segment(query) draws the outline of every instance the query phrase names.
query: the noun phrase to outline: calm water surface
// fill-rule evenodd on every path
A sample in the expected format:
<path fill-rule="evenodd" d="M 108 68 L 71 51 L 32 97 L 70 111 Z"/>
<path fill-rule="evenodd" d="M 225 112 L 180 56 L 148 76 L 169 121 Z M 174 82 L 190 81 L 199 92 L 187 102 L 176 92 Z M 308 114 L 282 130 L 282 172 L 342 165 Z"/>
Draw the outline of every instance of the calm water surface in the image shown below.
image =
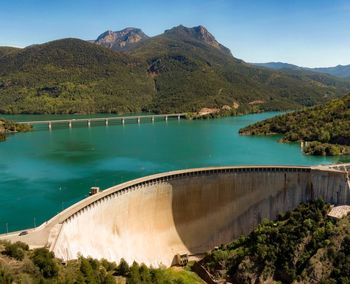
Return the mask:
<path fill-rule="evenodd" d="M 266 113 L 219 119 L 195 121 L 178 120 L 161 121 L 150 123 L 102 126 L 89 127 L 74 125 L 70 130 L 66 125 L 54 127 L 54 131 L 48 131 L 46 127 L 38 127 L 32 132 L 10 136 L 6 142 L 0 144 L 0 232 L 5 232 L 7 222 L 9 231 L 18 230 L 40 224 L 63 209 L 87 196 L 90 186 L 97 186 L 104 188 L 135 178 L 161 172 L 179 169 L 220 165 L 255 165 L 264 164 L 309 165 L 335 162 L 345 158 L 312 157 L 303 155 L 298 144 L 285 144 L 277 143 L 278 137 L 253 137 L 239 136 L 237 132 L 240 128 L 256 121 L 270 117 L 278 113 Z M 46 120 L 49 116 L 9 116 L 8 118 L 19 120 Z M 67 116 L 55 116 L 56 119 L 63 119 Z"/>

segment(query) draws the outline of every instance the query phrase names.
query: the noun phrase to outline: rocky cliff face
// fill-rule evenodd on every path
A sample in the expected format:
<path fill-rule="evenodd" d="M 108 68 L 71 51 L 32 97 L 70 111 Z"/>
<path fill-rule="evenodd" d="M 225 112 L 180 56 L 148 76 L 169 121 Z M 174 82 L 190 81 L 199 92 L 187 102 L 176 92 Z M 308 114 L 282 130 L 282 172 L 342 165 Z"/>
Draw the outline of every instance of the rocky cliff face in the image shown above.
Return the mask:
<path fill-rule="evenodd" d="M 135 44 L 149 38 L 141 29 L 128 27 L 120 31 L 113 31 L 109 30 L 103 33 L 93 42 L 95 43 L 117 51 L 125 51 L 130 49 L 136 46 Z M 189 37 L 205 43 L 221 51 L 226 54 L 231 55 L 231 53 L 229 49 L 219 43 L 215 38 L 205 27 L 200 25 L 195 27 L 190 28 L 180 25 L 173 28 L 165 31 L 164 34 L 174 36 L 178 38 L 184 38 Z"/>
<path fill-rule="evenodd" d="M 203 42 L 215 48 L 220 50 L 225 53 L 231 55 L 231 54 L 230 50 L 226 47 L 220 44 L 215 38 L 205 27 L 201 25 L 194 27 L 190 28 L 180 25 L 178 26 L 173 28 L 165 31 L 165 34 L 171 34 L 179 36 L 191 37 Z"/>
<path fill-rule="evenodd" d="M 141 29 L 133 28 L 126 28 L 120 31 L 111 31 L 109 30 L 101 34 L 95 41 L 96 44 L 104 46 L 111 49 L 120 51 L 123 50 L 127 50 L 136 43 L 137 43 L 148 38 L 148 36 L 147 35 L 143 33 Z"/>

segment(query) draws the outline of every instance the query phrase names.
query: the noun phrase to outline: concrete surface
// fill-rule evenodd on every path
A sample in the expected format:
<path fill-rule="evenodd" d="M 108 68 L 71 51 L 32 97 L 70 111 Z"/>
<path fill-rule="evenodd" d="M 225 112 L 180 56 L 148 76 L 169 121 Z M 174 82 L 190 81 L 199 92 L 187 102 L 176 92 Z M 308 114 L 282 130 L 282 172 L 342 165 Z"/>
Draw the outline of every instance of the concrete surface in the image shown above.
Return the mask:
<path fill-rule="evenodd" d="M 81 201 L 62 212 L 36 229 L 30 230 L 28 235 L 18 237 L 18 232 L 0 237 L 14 241 L 19 240 L 27 242 L 31 246 L 47 246 L 59 257 L 65 260 L 75 258 L 78 254 L 117 261 L 124 257 L 130 264 L 134 260 L 150 265 L 157 266 L 161 264 L 170 266 L 176 254 L 196 254 L 204 252 L 249 232 L 264 218 L 274 219 L 278 213 L 295 208 L 301 202 L 322 198 L 327 202 L 338 205 L 350 204 L 350 193 L 348 172 L 349 166 L 328 167 L 330 166 L 309 167 L 263 166 L 245 167 L 223 167 L 183 170 L 154 175 L 138 179 L 118 185 Z"/>

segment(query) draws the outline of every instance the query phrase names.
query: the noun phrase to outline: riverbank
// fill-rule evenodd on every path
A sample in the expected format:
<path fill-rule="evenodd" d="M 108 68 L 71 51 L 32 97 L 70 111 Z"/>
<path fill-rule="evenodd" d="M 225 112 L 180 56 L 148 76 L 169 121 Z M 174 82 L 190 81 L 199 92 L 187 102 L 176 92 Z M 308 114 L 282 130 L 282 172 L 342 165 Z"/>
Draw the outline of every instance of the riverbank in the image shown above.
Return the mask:
<path fill-rule="evenodd" d="M 346 155 L 350 154 L 350 119 L 349 115 L 350 99 L 350 94 L 341 98 L 333 100 L 323 105 L 305 109 L 301 111 L 297 111 L 278 116 L 252 124 L 238 130 L 241 135 L 263 136 L 278 134 L 283 135 L 281 142 L 303 142 L 306 147 L 302 147 L 305 154 L 313 155 L 330 156 Z"/>
<path fill-rule="evenodd" d="M 1 119 L 0 117 L 0 142 L 6 140 L 6 135 L 13 133 L 22 132 L 27 132 L 32 130 L 32 126 L 28 124 L 20 124 L 10 120 Z"/>

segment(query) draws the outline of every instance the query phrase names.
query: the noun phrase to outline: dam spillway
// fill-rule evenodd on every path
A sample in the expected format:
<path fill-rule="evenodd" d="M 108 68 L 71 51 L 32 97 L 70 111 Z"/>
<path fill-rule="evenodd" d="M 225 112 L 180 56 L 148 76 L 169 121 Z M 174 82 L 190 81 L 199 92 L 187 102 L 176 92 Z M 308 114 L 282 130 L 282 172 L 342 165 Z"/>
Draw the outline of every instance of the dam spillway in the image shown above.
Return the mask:
<path fill-rule="evenodd" d="M 130 263 L 134 261 L 155 266 L 162 264 L 167 266 L 171 265 L 176 254 L 186 254 L 193 255 L 203 253 L 221 244 L 229 242 L 243 234 L 249 233 L 253 229 L 265 218 L 272 219 L 279 213 L 295 208 L 299 203 L 322 198 L 327 202 L 334 204 L 350 204 L 350 193 L 348 171 L 350 166 L 336 167 L 321 166 L 316 167 L 247 166 L 245 167 L 223 167 L 183 170 L 154 175 L 134 180 L 115 186 L 81 201 L 62 212 L 36 229 L 29 230 L 27 235 L 10 234 L 6 237 L 12 241 L 21 240 L 32 246 L 48 246 L 56 256 L 65 260 L 76 258 L 78 254 L 117 261 L 123 258 Z"/>

